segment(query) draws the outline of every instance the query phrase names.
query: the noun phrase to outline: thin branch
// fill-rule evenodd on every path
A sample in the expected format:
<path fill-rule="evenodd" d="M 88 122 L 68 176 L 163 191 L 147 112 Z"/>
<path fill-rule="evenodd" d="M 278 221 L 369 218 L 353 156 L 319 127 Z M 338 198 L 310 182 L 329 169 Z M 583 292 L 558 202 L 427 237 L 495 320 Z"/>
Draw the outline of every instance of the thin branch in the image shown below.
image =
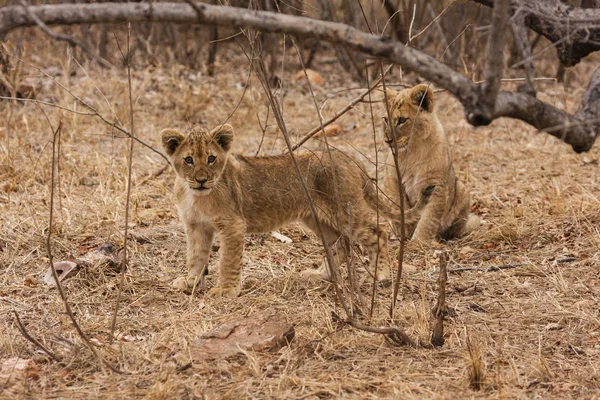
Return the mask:
<path fill-rule="evenodd" d="M 302 138 L 292 147 L 292 151 L 296 150 L 300 147 L 307 141 L 316 134 L 322 130 L 322 126 L 324 127 L 329 125 L 334 122 L 350 110 L 357 104 L 362 101 L 367 96 L 375 89 L 379 86 L 383 78 L 381 75 L 372 85 L 349 103 L 345 107 L 339 111 L 332 117 L 325 121 L 314 128 L 302 135 Z M 393 65 L 391 65 L 386 69 L 385 74 L 386 74 L 392 69 Z"/>
<path fill-rule="evenodd" d="M 134 112 L 132 90 L 131 69 L 129 56 L 131 55 L 130 48 L 131 23 L 129 23 L 127 33 L 127 57 L 123 52 L 117 40 L 118 47 L 121 54 L 127 70 L 130 119 L 130 133 L 131 131 L 128 161 L 128 171 L 124 228 L 124 239 L 122 259 L 120 267 L 120 277 L 115 308 L 111 324 L 109 340 L 112 342 L 115 329 L 125 276 L 125 272 L 128 267 L 128 234 L 129 216 L 131 192 L 132 180 L 132 166 L 134 145 L 135 141 L 133 140 L 134 134 Z"/>
<path fill-rule="evenodd" d="M 51 351 L 28 333 L 26 329 L 22 323 L 17 312 L 13 309 L 13 313 L 16 319 L 18 329 L 25 338 L 45 353 L 55 361 L 59 362 L 62 360 L 57 356 Z"/>
<path fill-rule="evenodd" d="M 60 139 L 62 128 L 62 121 L 53 133 L 52 150 L 50 201 L 49 224 L 47 228 L 47 234 L 45 242 L 48 258 L 49 265 L 56 286 L 58 290 L 67 314 L 77 332 L 85 344 L 88 348 L 100 362 L 114 372 L 122 374 L 122 372 L 107 361 L 103 359 L 82 329 L 76 319 L 72 311 L 66 295 L 54 266 L 52 249 L 51 244 L 51 237 L 53 229 L 53 220 L 54 198 L 56 162 L 57 157 L 61 156 L 56 154 L 57 143 Z"/>
<path fill-rule="evenodd" d="M 30 7 L 26 0 L 20 0 L 21 4 L 30 18 L 34 20 L 41 30 L 54 40 L 59 41 L 64 41 L 68 43 L 73 47 L 78 47 L 82 49 L 87 55 L 98 62 L 102 65 L 109 68 L 113 68 L 112 64 L 106 60 L 94 54 L 83 42 L 79 41 L 68 35 L 62 34 L 57 34 L 52 31 L 35 13 L 31 11 Z"/>
<path fill-rule="evenodd" d="M 392 135 L 393 137 L 391 148 L 394 160 L 395 170 L 397 178 L 398 186 L 400 213 L 400 246 L 398 256 L 398 267 L 396 275 L 393 279 L 393 293 L 389 311 L 390 319 L 393 320 L 393 316 L 402 273 L 405 245 L 406 238 L 405 231 L 404 198 L 402 180 L 398 159 L 398 145 L 396 135 Z M 388 121 L 392 121 L 388 98 L 382 59 L 378 57 L 378 62 L 381 76 L 386 110 Z M 370 26 L 365 12 L 359 0 L 357 0 L 367 26 L 371 34 L 373 33 Z M 409 37 L 411 36 L 412 26 L 412 22 L 409 31 Z M 375 277 L 378 271 L 375 270 Z M 415 9 L 416 12 L 416 4 Z M 414 22 L 414 14 L 413 19 Z"/>
<path fill-rule="evenodd" d="M 257 64 L 256 72 L 266 94 L 272 109 L 274 117 L 281 131 L 289 151 L 290 156 L 295 170 L 301 184 L 302 189 L 306 197 L 314 219 L 318 235 L 324 246 L 327 261 L 332 277 L 336 294 L 348 318 L 351 318 L 351 312 L 343 296 L 338 279 L 339 273 L 333 260 L 333 255 L 330 247 L 325 237 L 324 231 L 311 195 L 306 183 L 304 179 L 296 158 L 293 152 L 288 132 L 277 101 L 274 96 L 269 85 L 265 66 L 262 58 L 258 57 L 258 59 L 253 61 Z"/>
<path fill-rule="evenodd" d="M 453 1 L 452 0 L 445 8 L 424 28 L 421 31 L 414 35 L 409 38 L 408 43 L 412 42 L 412 41 L 420 36 L 428 30 L 432 25 L 436 23 L 441 16 L 450 8 L 457 2 Z"/>

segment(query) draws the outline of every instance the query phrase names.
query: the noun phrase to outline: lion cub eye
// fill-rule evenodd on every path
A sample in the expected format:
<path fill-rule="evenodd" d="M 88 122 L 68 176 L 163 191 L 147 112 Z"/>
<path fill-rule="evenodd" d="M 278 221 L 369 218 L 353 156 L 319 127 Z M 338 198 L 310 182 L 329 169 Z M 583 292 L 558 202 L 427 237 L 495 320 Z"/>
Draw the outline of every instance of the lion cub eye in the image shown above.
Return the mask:
<path fill-rule="evenodd" d="M 211 164 L 215 162 L 216 158 L 215 156 L 211 155 L 208 158 L 208 164 Z"/>
<path fill-rule="evenodd" d="M 403 117 L 399 117 L 397 121 L 396 126 L 398 126 L 404 124 L 408 119 L 409 118 Z"/>
<path fill-rule="evenodd" d="M 194 161 L 192 157 L 188 156 L 184 158 L 184 162 L 189 165 L 193 165 Z"/>

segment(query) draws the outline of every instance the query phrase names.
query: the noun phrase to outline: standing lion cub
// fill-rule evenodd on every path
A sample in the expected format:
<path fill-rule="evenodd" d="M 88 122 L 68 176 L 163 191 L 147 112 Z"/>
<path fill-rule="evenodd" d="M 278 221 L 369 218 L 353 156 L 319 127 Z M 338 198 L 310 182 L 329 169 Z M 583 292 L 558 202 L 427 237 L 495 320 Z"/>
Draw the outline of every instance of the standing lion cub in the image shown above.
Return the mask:
<path fill-rule="evenodd" d="M 408 233 L 413 232 L 412 238 L 424 242 L 430 242 L 440 239 L 447 239 L 464 236 L 479 226 L 479 217 L 469 213 L 470 203 L 470 196 L 464 185 L 456 178 L 448 139 L 434 109 L 434 92 L 426 85 L 422 84 L 399 92 L 387 89 L 390 119 L 389 121 L 386 113 L 384 130 L 387 143 L 393 146 L 394 135 L 398 145 L 398 164 L 402 178 L 402 185 L 404 189 L 404 204 L 415 208 L 410 211 L 420 213 L 421 217 L 415 225 L 409 221 L 406 225 Z M 394 161 L 394 155 L 390 154 L 386 162 L 386 175 L 384 181 L 384 189 L 395 202 L 399 202 L 398 177 Z"/>
<path fill-rule="evenodd" d="M 299 221 L 315 232 L 317 227 L 301 184 L 289 155 L 270 157 L 248 157 L 230 154 L 234 134 L 231 125 L 223 125 L 211 131 L 195 128 L 186 134 L 169 128 L 162 131 L 162 143 L 176 171 L 174 194 L 180 216 L 184 224 L 187 240 L 187 259 L 188 275 L 172 282 L 176 287 L 187 290 L 195 284 L 207 265 L 214 233 L 220 234 L 221 242 L 218 285 L 210 291 L 211 295 L 234 297 L 240 293 L 240 278 L 244 238 L 247 233 L 269 232 L 291 222 Z M 362 244 L 369 254 L 371 271 L 377 269 L 377 280 L 386 280 L 389 275 L 389 265 L 386 230 L 381 224 L 378 228 L 375 209 L 376 188 L 357 162 L 340 152 L 332 151 L 330 159 L 328 152 L 299 155 L 295 156 L 315 206 L 326 240 L 332 249 L 334 263 L 339 264 L 345 260 L 349 234 L 357 243 Z M 400 217 L 391 205 L 379 195 L 379 206 L 382 214 L 391 218 Z M 327 279 L 331 276 L 325 263 L 319 270 L 307 273 Z"/>

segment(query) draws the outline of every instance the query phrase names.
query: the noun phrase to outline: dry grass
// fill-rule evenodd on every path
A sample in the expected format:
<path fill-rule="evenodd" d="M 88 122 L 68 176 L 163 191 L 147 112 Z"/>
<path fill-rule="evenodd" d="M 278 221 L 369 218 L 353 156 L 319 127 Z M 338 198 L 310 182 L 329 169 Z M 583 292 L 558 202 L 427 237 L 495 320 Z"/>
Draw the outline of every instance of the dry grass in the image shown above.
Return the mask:
<path fill-rule="evenodd" d="M 524 263 L 525 267 L 494 272 L 450 274 L 446 302 L 455 311 L 447 318 L 445 346 L 433 350 L 390 347 L 381 336 L 339 327 L 330 312 L 342 313 L 328 284 L 311 285 L 301 280 L 300 272 L 321 262 L 323 252 L 315 237 L 295 225 L 282 230 L 295 241 L 287 245 L 266 234 L 247 237 L 242 296 L 233 300 L 193 298 L 170 288 L 169 283 L 184 271 L 184 238 L 169 194 L 174 172 L 146 179 L 165 164 L 160 157 L 136 143 L 133 176 L 131 229 L 145 239 L 130 242 L 131 269 L 127 272 L 117 327 L 120 339 L 110 345 L 108 335 L 117 292 L 117 272 L 107 268 L 89 268 L 64 283 L 77 319 L 103 356 L 128 374 L 118 375 L 100 367 L 73 330 L 56 291 L 41 282 L 47 266 L 43 237 L 47 229 L 52 132 L 38 106 L 3 103 L 0 128 L 0 276 L 0 360 L 16 356 L 34 359 L 39 368 L 39 379 L 0 382 L 0 397 L 105 398 L 306 398 L 497 398 L 561 397 L 596 398 L 600 395 L 600 316 L 599 307 L 600 189 L 598 183 L 598 145 L 588 154 L 576 155 L 569 147 L 516 121 L 500 120 L 485 128 L 474 129 L 465 123 L 459 103 L 444 92 L 438 95 L 438 109 L 454 148 L 457 173 L 472 188 L 473 209 L 486 223 L 473 235 L 444 245 L 450 257 L 448 268 Z M 78 256 L 107 241 L 121 246 L 125 203 L 127 141 L 97 119 L 45 107 L 52 124 L 63 122 L 61 169 L 53 241 L 56 261 Z M 214 78 L 177 66 L 133 70 L 133 86 L 137 135 L 158 147 L 158 131 L 165 127 L 185 127 L 199 123 L 213 126 L 225 120 L 238 102 L 248 70 L 244 58 L 223 53 Z M 202 333 L 229 319 L 268 309 L 285 314 L 297 328 L 293 344 L 276 354 L 248 354 L 225 361 L 197 362 L 185 369 L 191 343 Z M 113 119 L 107 100 L 121 121 L 128 121 L 127 81 L 125 71 L 86 66 L 90 79 L 59 50 L 56 56 L 43 59 L 43 68 L 55 66 L 56 79 Z M 431 308 L 435 303 L 438 259 L 425 250 L 408 253 L 396 322 L 414 338 L 429 341 Z M 237 129 L 236 150 L 253 155 L 262 137 L 257 114 L 264 125 L 267 105 L 259 84 L 253 79 L 241 104 L 229 121 Z M 330 142 L 361 159 L 373 173 L 374 150 L 368 105 L 362 104 L 339 121 L 347 131 Z M 288 59 L 284 85 L 284 116 L 300 135 L 317 125 L 314 107 L 304 83 L 292 80 L 298 66 Z M 358 92 L 340 90 L 355 85 L 322 55 L 316 65 L 327 81 L 316 93 L 326 119 L 347 104 Z M 577 67 L 570 89 L 548 83 L 540 83 L 540 97 L 573 111 L 598 57 Z M 69 95 L 35 70 L 25 66 L 23 80 L 37 85 L 37 97 L 71 108 L 80 108 Z M 18 330 L 11 310 L 17 310 L 30 334 L 64 358 L 62 364 L 53 361 L 24 339 Z M 279 154 L 285 146 L 271 116 L 260 154 Z M 385 323 L 391 288 L 378 288 L 373 323 Z M 579 261 L 562 265 L 553 261 L 568 255 Z M 215 258 L 213 254 L 208 284 L 213 286 Z M 41 65 L 41 57 L 26 52 L 25 58 Z M 388 150 L 379 142 L 381 160 Z M 481 390 L 471 390 L 476 381 Z"/>

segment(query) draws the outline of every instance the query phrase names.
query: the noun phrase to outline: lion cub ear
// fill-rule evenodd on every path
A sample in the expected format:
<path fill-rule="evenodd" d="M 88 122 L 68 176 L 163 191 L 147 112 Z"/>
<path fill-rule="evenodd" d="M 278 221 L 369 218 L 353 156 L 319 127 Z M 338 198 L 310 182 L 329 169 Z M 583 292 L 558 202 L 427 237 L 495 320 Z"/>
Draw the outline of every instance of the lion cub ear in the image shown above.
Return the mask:
<path fill-rule="evenodd" d="M 211 131 L 211 134 L 214 140 L 221 146 L 224 151 L 229 151 L 232 142 L 234 137 L 233 131 L 233 127 L 229 124 L 225 124 L 218 127 Z"/>
<path fill-rule="evenodd" d="M 185 137 L 182 133 L 177 130 L 173 129 L 165 129 L 161 131 L 161 136 L 163 147 L 168 155 L 171 156 L 178 148 Z"/>
<path fill-rule="evenodd" d="M 387 96 L 387 100 L 390 102 L 394 99 L 395 99 L 398 94 L 398 92 L 394 90 L 390 89 L 386 87 L 385 91 L 386 95 L 386 96 L 383 97 L 382 102 L 385 103 Z"/>
<path fill-rule="evenodd" d="M 425 84 L 419 84 L 412 89 L 410 93 L 410 97 L 415 105 L 428 112 L 432 112 L 434 105 L 434 96 L 433 92 L 429 86 Z"/>

